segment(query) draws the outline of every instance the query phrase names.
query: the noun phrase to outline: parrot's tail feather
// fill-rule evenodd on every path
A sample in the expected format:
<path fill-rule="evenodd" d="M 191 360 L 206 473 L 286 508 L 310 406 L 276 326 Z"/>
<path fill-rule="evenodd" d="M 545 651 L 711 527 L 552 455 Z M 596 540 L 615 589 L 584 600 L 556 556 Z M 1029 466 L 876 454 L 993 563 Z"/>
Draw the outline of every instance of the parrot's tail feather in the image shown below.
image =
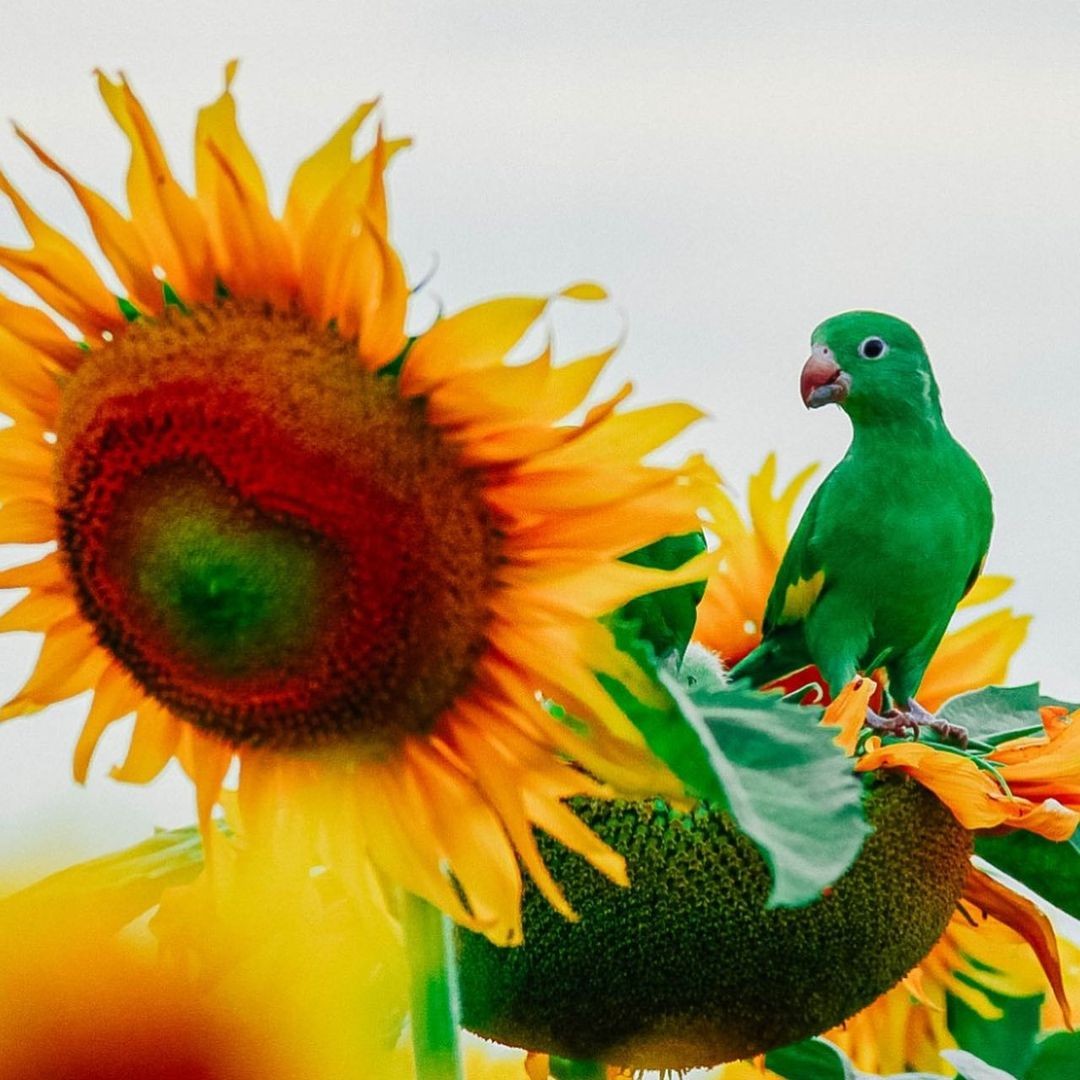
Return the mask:
<path fill-rule="evenodd" d="M 739 685 L 757 688 L 791 673 L 807 665 L 811 661 L 801 634 L 778 634 L 765 639 L 750 653 L 728 672 L 731 685 Z"/>

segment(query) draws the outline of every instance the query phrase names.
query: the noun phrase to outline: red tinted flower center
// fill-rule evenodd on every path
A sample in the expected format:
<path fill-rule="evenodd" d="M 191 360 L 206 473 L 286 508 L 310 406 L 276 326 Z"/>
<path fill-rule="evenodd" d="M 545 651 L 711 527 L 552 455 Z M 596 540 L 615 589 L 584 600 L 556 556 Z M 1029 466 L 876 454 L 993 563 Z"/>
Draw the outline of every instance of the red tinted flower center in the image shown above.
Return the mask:
<path fill-rule="evenodd" d="M 498 536 L 482 498 L 479 477 L 461 466 L 453 449 L 426 420 L 422 403 L 400 398 L 394 379 L 363 370 L 351 343 L 300 318 L 257 305 L 230 305 L 133 325 L 128 333 L 91 354 L 65 391 L 59 431 L 58 497 L 61 547 L 80 605 L 102 642 L 147 691 L 179 716 L 236 744 L 305 747 L 346 740 L 377 750 L 432 727 L 439 714 L 467 687 L 485 640 L 487 605 L 497 563 Z"/>

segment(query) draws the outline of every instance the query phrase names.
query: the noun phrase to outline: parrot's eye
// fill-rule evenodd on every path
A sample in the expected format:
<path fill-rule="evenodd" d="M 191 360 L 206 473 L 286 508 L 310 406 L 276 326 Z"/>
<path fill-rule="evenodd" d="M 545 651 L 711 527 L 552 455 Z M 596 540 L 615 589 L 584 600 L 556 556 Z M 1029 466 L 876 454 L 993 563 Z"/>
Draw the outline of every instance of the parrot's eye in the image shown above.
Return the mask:
<path fill-rule="evenodd" d="M 881 338 L 874 335 L 863 340 L 860 344 L 858 348 L 859 355 L 866 359 L 877 359 L 885 355 L 888 351 L 888 344 Z"/>

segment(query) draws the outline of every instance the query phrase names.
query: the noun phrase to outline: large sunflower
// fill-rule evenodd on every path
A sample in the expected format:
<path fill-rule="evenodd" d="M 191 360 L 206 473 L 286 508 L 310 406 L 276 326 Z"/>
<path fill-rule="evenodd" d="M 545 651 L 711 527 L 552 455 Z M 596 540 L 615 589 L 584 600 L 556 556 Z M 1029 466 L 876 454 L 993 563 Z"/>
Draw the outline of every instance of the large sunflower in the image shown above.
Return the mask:
<path fill-rule="evenodd" d="M 561 801 L 613 782 L 628 791 L 672 791 L 673 782 L 604 691 L 597 675 L 611 675 L 646 696 L 650 687 L 597 617 L 643 593 L 705 577 L 708 555 L 670 574 L 621 562 L 619 557 L 665 536 L 697 528 L 696 486 L 684 471 L 641 461 L 701 414 L 683 403 L 619 412 L 625 389 L 574 423 L 559 423 L 580 408 L 613 349 L 553 367 L 550 346 L 526 364 L 506 358 L 547 309 L 551 296 L 494 299 L 442 319 L 415 339 L 404 330 L 410 287 L 387 233 L 386 164 L 405 143 L 376 136 L 369 153 L 353 157 L 353 138 L 375 103 L 364 104 L 296 171 L 280 218 L 270 210 L 262 176 L 237 127 L 229 66 L 224 93 L 197 117 L 194 197 L 175 181 L 152 125 L 127 83 L 98 75 L 104 101 L 131 143 L 126 217 L 18 132 L 41 161 L 69 183 L 126 295 L 116 296 L 81 251 L 42 220 L 4 177 L 0 181 L 32 240 L 29 249 L 0 248 L 0 262 L 59 316 L 0 297 L 0 407 L 15 423 L 0 433 L 0 543 L 56 542 L 56 551 L 0 574 L 0 587 L 30 590 L 0 620 L 0 629 L 44 632 L 37 668 L 0 718 L 29 713 L 88 690 L 94 697 L 73 761 L 80 782 L 105 727 L 134 712 L 131 746 L 115 777 L 145 783 L 176 757 L 194 780 L 204 829 L 234 759 L 239 759 L 239 819 L 250 837 L 305 836 L 314 862 L 332 855 L 348 871 L 370 859 L 404 886 L 503 944 L 520 938 L 520 859 L 555 906 L 570 911 L 539 857 L 532 828 L 544 829 L 621 881 L 623 861 L 588 832 Z M 553 697 L 581 723 L 572 730 L 540 707 Z M 600 300 L 599 287 L 580 284 L 558 295 Z"/>

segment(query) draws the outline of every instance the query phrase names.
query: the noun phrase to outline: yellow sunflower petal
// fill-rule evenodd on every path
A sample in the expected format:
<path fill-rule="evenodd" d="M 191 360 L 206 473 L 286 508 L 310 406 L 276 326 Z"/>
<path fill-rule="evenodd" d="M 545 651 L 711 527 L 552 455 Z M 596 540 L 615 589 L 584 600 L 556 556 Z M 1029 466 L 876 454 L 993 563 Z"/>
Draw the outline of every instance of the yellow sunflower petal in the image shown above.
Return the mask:
<path fill-rule="evenodd" d="M 76 695 L 92 688 L 110 661 L 108 656 L 98 645 L 91 627 L 78 615 L 73 615 L 55 624 L 45 638 L 37 664 L 32 675 L 19 693 L 0 709 L 0 721 L 42 709 L 53 703 Z"/>
<path fill-rule="evenodd" d="M 115 301 L 88 260 L 76 246 L 40 218 L 4 175 L 0 172 L 0 191 L 12 202 L 32 242 L 31 249 L 0 248 L 0 265 L 25 283 L 56 311 L 88 335 L 96 336 L 121 324 L 123 320 Z"/>
<path fill-rule="evenodd" d="M 157 136 L 142 106 L 124 79 L 114 82 L 98 71 L 99 91 L 114 119 L 129 140 L 131 151 L 127 188 L 132 218 L 154 263 L 162 268 L 169 283 L 188 301 L 210 301 L 214 291 L 214 270 L 206 224 L 194 199 L 185 192 L 175 180 Z"/>
<path fill-rule="evenodd" d="M 499 816 L 523 863 L 536 885 L 556 910 L 568 918 L 573 918 L 574 914 L 560 886 L 555 882 L 541 856 L 521 791 L 522 779 L 518 760 L 499 753 L 482 731 L 478 731 L 465 721 L 455 725 L 453 736 L 455 747 L 473 770 L 477 783 Z"/>
<path fill-rule="evenodd" d="M 76 343 L 42 310 L 18 303 L 6 297 L 0 296 L 0 327 L 22 346 L 21 353 L 28 357 L 32 355 L 37 363 L 46 369 L 74 370 L 79 364 L 82 354 Z M 5 369 L 10 365 L 10 349 L 4 349 Z"/>
<path fill-rule="evenodd" d="M 297 286 L 292 257 L 284 230 L 270 212 L 265 184 L 260 169 L 237 126 L 235 101 L 230 88 L 238 65 L 234 60 L 227 65 L 224 91 L 214 103 L 198 111 L 195 141 L 196 191 L 208 224 L 215 264 L 232 295 L 257 296 L 287 306 Z"/>
<path fill-rule="evenodd" d="M 1026 637 L 1031 616 L 1016 616 L 1007 608 L 986 615 L 966 626 L 946 635 L 927 670 L 920 688 L 919 698 L 928 709 L 935 710 L 951 697 L 977 686 L 999 684 L 1005 681 L 1010 660 Z"/>
<path fill-rule="evenodd" d="M 409 289 L 401 263 L 380 227 L 369 217 L 365 217 L 354 251 L 354 258 L 345 276 L 347 286 L 342 296 L 334 303 L 342 332 L 358 334 L 358 357 L 367 369 L 377 370 L 395 359 L 406 344 L 405 321 Z"/>
<path fill-rule="evenodd" d="M 105 669 L 96 685 L 92 704 L 79 736 L 73 759 L 73 776 L 77 783 L 84 783 L 94 751 L 102 735 L 108 726 L 135 710 L 142 699 L 142 694 L 133 684 L 125 671 L 114 663 Z"/>
<path fill-rule="evenodd" d="M 0 589 L 25 588 L 66 591 L 68 586 L 60 556 L 54 551 L 36 560 L 10 567 L 0 572 Z"/>
<path fill-rule="evenodd" d="M 522 936 L 519 913 L 522 882 L 516 856 L 498 817 L 472 784 L 438 755 L 430 745 L 413 739 L 405 748 L 418 790 L 430 808 L 430 823 L 447 865 L 460 885 L 474 917 L 492 940 L 508 945 L 520 943 Z"/>
<path fill-rule="evenodd" d="M 998 598 L 1010 589 L 1014 583 L 1014 579 L 1004 575 L 991 575 L 981 574 L 971 589 L 960 602 L 958 608 L 977 606 L 986 603 Z"/>
<path fill-rule="evenodd" d="M 355 134 L 377 104 L 377 99 L 360 104 L 322 147 L 303 162 L 295 172 L 286 201 L 284 222 L 289 235 L 295 237 L 304 236 L 312 217 L 352 165 L 352 147 Z"/>
<path fill-rule="evenodd" d="M 462 904 L 457 892 L 440 870 L 442 852 L 433 840 L 426 801 L 421 798 L 411 774 L 402 769 L 385 766 L 373 766 L 358 771 L 355 793 L 355 810 L 363 816 L 365 839 L 375 861 L 384 871 L 410 891 L 424 897 L 450 914 L 459 923 L 480 930 L 484 929 Z"/>
<path fill-rule="evenodd" d="M 822 725 L 839 727 L 840 730 L 833 741 L 850 756 L 854 754 L 860 734 L 865 724 L 869 702 L 875 688 L 873 681 L 867 678 L 857 678 L 847 685 L 827 708 L 822 718 Z"/>
<path fill-rule="evenodd" d="M 596 617 L 610 613 L 635 598 L 649 593 L 705 580 L 715 567 L 719 557 L 717 553 L 705 551 L 694 557 L 675 570 L 670 571 L 617 562 L 600 569 L 594 567 L 530 582 L 531 573 L 507 571 L 503 579 L 509 585 L 521 584 L 515 591 L 515 603 L 534 603 L 541 607 L 548 607 L 556 614 L 568 612 L 581 617 Z"/>
<path fill-rule="evenodd" d="M 18 423 L 43 431 L 51 429 L 55 421 L 60 399 L 60 383 L 42 362 L 42 357 L 12 336 L 8 330 L 0 326 L 0 352 L 4 357 L 4 363 L 0 367 L 0 410 Z"/>
<path fill-rule="evenodd" d="M 658 535 L 673 535 L 687 521 L 687 501 L 667 490 L 654 490 L 615 506 L 593 507 L 544 518 L 519 529 L 515 535 L 511 562 L 522 565 L 537 564 L 558 567 L 562 562 L 594 564 L 598 555 L 605 558 L 624 556 L 648 544 Z"/>
<path fill-rule="evenodd" d="M 130 297 L 146 312 L 159 312 L 163 305 L 161 286 L 152 272 L 153 262 L 135 226 L 104 198 L 78 180 L 43 149 L 39 144 L 20 128 L 16 126 L 16 133 L 46 167 L 58 174 L 70 187 L 87 217 L 94 235 L 103 253 L 115 270 Z"/>
<path fill-rule="evenodd" d="M 74 599 L 64 592 L 52 592 L 32 591 L 29 595 L 20 600 L 0 616 L 0 633 L 5 633 L 13 630 L 39 632 L 45 631 L 61 620 L 73 616 L 76 611 Z"/>
<path fill-rule="evenodd" d="M 405 393 L 416 396 L 430 392 L 440 383 L 450 377 L 499 365 L 545 310 L 549 301 L 547 297 L 513 297 L 485 302 L 441 319 L 414 344 L 402 374 L 402 386 Z"/>
<path fill-rule="evenodd" d="M 55 506 L 49 501 L 23 498 L 4 503 L 0 510 L 0 543 L 36 544 L 49 541 L 55 538 L 57 524 Z"/>
<path fill-rule="evenodd" d="M 776 458 L 774 454 L 770 454 L 761 470 L 750 479 L 748 496 L 751 518 L 756 532 L 763 540 L 770 552 L 779 560 L 786 549 L 789 534 L 791 514 L 795 503 L 809 479 L 819 467 L 816 463 L 807 467 L 795 476 L 778 496 L 771 494 L 776 480 Z"/>
<path fill-rule="evenodd" d="M 194 731 L 189 725 L 181 725 L 178 721 L 172 720 L 181 729 L 176 749 L 177 756 L 194 782 L 199 825 L 205 841 L 207 836 L 215 831 L 210 821 L 213 808 L 217 802 L 234 756 L 233 748 L 222 742 Z"/>
<path fill-rule="evenodd" d="M 180 726 L 159 706 L 151 701 L 145 701 L 138 707 L 133 734 L 124 763 L 111 769 L 111 776 L 115 779 L 133 783 L 146 783 L 158 776 L 174 755 L 180 735 Z"/>
<path fill-rule="evenodd" d="M 347 169 L 311 216 L 311 220 L 305 231 L 293 240 L 299 247 L 300 286 L 304 307 L 321 321 L 329 320 L 341 314 L 336 308 L 348 283 L 356 242 L 362 231 L 365 217 L 374 218 L 376 227 L 385 236 L 385 225 L 380 225 L 379 215 L 370 213 L 369 196 L 373 185 L 381 182 L 381 173 L 397 153 L 409 144 L 409 140 L 395 140 L 385 143 L 379 145 Z"/>
<path fill-rule="evenodd" d="M 608 423 L 601 425 L 573 440 L 546 453 L 540 453 L 518 467 L 517 475 L 524 476 L 556 469 L 571 469 L 585 465 L 593 467 L 598 463 L 610 460 L 638 460 L 668 442 L 706 414 L 692 405 L 678 402 L 644 408 L 613 416 Z"/>

